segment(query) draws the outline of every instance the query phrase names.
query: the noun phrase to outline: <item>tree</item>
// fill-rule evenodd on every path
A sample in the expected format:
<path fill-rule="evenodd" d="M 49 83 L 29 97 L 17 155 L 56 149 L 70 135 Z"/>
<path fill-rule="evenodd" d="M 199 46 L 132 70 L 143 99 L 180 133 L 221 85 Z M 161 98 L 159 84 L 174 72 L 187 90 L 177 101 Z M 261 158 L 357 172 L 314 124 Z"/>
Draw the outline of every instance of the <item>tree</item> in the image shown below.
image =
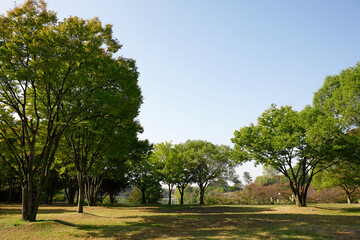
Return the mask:
<path fill-rule="evenodd" d="M 269 165 L 264 165 L 263 168 L 263 175 L 261 176 L 256 177 L 255 182 L 258 185 L 262 185 L 267 186 L 277 184 L 281 182 L 282 175 L 279 175 L 279 172 L 273 167 Z"/>
<path fill-rule="evenodd" d="M 148 199 L 153 199 L 146 196 L 148 191 L 150 193 L 152 189 L 158 189 L 159 183 L 161 179 L 157 170 L 158 170 L 155 164 L 149 160 L 151 153 L 152 153 L 153 145 L 148 142 L 148 139 L 143 141 L 138 141 L 137 144 L 134 144 L 134 147 L 130 154 L 129 159 L 130 166 L 129 167 L 129 173 L 131 177 L 131 181 L 137 188 L 141 193 L 141 203 L 146 204 Z"/>
<path fill-rule="evenodd" d="M 193 174 L 193 179 L 198 185 L 200 189 L 200 204 L 205 204 L 204 200 L 205 190 L 211 183 L 216 181 L 221 178 L 225 177 L 227 172 L 232 168 L 232 162 L 230 159 L 230 149 L 228 146 L 222 145 L 219 146 L 206 141 L 196 140 L 189 140 L 184 143 L 183 156 L 189 164 L 188 166 L 191 170 Z"/>
<path fill-rule="evenodd" d="M 6 144 L 8 150 L 0 156 L 17 174 L 20 179 L 22 187 L 22 219 L 30 221 L 35 221 L 42 189 L 45 184 L 63 133 L 69 125 L 82 122 L 81 113 L 96 107 L 107 107 L 111 102 L 102 105 L 102 99 L 107 99 L 115 91 L 108 91 L 121 74 L 127 69 L 124 80 L 128 78 L 129 72 L 134 72 L 135 67 L 130 68 L 127 64 L 119 71 L 119 67 L 115 67 L 113 56 L 121 47 L 112 36 L 112 27 L 108 25 L 103 26 L 98 19 L 84 20 L 77 17 L 70 17 L 59 22 L 54 12 L 47 10 L 45 2 L 41 0 L 28 0 L 22 5 L 13 9 L 0 17 L 0 28 L 2 34 L 0 40 L 0 110 L 1 114 L 0 123 L 0 137 Z M 127 92 L 134 87 L 115 83 L 113 90 L 119 90 Z M 126 101 L 135 103 L 139 100 L 132 97 Z M 14 158 L 15 165 L 8 161 L 9 157 Z M 119 61 L 119 65 L 127 61 Z"/>
<path fill-rule="evenodd" d="M 175 174 L 176 174 L 175 170 L 174 161 L 172 158 L 176 157 L 174 148 L 171 142 L 165 142 L 163 143 L 159 143 L 154 145 L 154 149 L 153 152 L 151 156 L 151 160 L 155 165 L 157 169 L 160 176 L 162 182 L 166 184 L 168 187 L 168 194 L 169 201 L 168 199 L 168 204 L 171 205 L 171 195 L 173 188 L 176 183 L 176 178 Z"/>
<path fill-rule="evenodd" d="M 359 103 L 360 95 L 360 63 L 358 63 L 353 67 L 351 67 L 344 70 L 338 75 L 330 76 L 326 77 L 323 85 L 314 95 L 313 103 L 315 107 L 320 109 L 326 113 L 337 118 L 341 123 L 351 129 L 355 128 L 360 126 L 360 101 Z"/>
<path fill-rule="evenodd" d="M 336 120 L 326 116 L 319 110 L 308 106 L 301 112 L 294 111 L 288 106 L 277 108 L 274 104 L 258 118 L 258 124 L 242 128 L 238 131 L 235 131 L 235 136 L 232 140 L 235 145 L 235 150 L 231 153 L 241 162 L 255 160 L 256 164 L 264 164 L 272 166 L 289 180 L 290 187 L 296 198 L 297 206 L 306 206 L 306 196 L 311 182 L 314 175 L 336 163 L 340 154 L 343 143 L 344 135 Z"/>
<path fill-rule="evenodd" d="M 243 174 L 243 178 L 245 182 L 247 185 L 251 184 L 253 180 L 249 172 L 245 171 Z"/>
<path fill-rule="evenodd" d="M 103 198 L 107 195 L 108 195 L 110 199 L 110 203 L 115 203 L 115 197 L 123 190 L 129 187 L 130 185 L 130 176 L 128 175 L 128 171 L 127 167 L 119 167 L 120 168 L 113 170 L 110 176 L 106 176 L 102 182 L 100 189 L 100 192 L 102 192 L 102 198 Z"/>
<path fill-rule="evenodd" d="M 313 185 L 321 190 L 324 189 L 328 189 L 334 187 L 341 187 L 346 194 L 348 204 L 351 204 L 353 194 L 355 194 L 360 188 L 360 178 L 359 174 L 360 170 L 360 166 L 352 164 L 348 162 L 344 162 L 341 164 L 335 165 L 327 169 L 319 174 L 320 175 L 315 176 Z"/>
<path fill-rule="evenodd" d="M 184 195 L 186 187 L 193 181 L 193 172 L 191 168 L 192 167 L 190 159 L 186 157 L 185 145 L 183 144 L 178 144 L 176 145 L 175 145 L 172 151 L 172 158 L 170 158 L 170 162 L 169 165 L 171 166 L 172 170 L 172 174 L 175 180 L 175 183 L 177 188 L 180 195 L 180 204 L 183 205 L 184 203 Z"/>

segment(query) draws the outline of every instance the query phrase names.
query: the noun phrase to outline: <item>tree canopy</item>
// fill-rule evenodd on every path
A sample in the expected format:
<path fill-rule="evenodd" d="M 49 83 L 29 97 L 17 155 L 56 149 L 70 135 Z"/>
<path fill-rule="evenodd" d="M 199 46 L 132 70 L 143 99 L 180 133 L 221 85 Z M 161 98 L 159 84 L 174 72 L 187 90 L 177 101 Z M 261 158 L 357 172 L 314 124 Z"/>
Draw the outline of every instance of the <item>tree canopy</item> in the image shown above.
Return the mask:
<path fill-rule="evenodd" d="M 344 135 L 334 119 L 327 117 L 319 111 L 309 106 L 299 113 L 288 106 L 277 108 L 274 104 L 258 118 L 258 125 L 251 124 L 250 126 L 241 128 L 239 131 L 235 131 L 235 136 L 232 140 L 235 145 L 234 151 L 231 153 L 241 162 L 253 160 L 258 164 L 265 164 L 273 167 L 289 179 L 290 186 L 297 199 L 297 206 L 306 206 L 306 196 L 313 176 L 323 169 L 329 167 L 337 161 L 337 156 L 342 137 Z"/>
<path fill-rule="evenodd" d="M 23 215 L 24 220 L 35 221 L 41 192 L 46 181 L 64 131 L 71 125 L 76 125 L 99 114 L 93 109 L 101 109 L 111 115 L 116 112 L 128 116 L 117 120 L 123 125 L 122 119 L 136 118 L 142 99 L 140 90 L 137 84 L 138 73 L 133 60 L 122 58 L 114 59 L 114 54 L 122 47 L 112 35 L 112 25 L 104 25 L 96 18 L 86 20 L 76 17 L 69 17 L 59 22 L 55 13 L 48 10 L 44 1 L 40 0 L 28 0 L 23 5 L 16 7 L 0 17 L 0 30 L 2 34 L 0 40 L 0 111 L 1 115 L 0 124 L 0 134 L 1 140 L 6 149 L 0 156 L 20 178 L 22 187 Z"/>

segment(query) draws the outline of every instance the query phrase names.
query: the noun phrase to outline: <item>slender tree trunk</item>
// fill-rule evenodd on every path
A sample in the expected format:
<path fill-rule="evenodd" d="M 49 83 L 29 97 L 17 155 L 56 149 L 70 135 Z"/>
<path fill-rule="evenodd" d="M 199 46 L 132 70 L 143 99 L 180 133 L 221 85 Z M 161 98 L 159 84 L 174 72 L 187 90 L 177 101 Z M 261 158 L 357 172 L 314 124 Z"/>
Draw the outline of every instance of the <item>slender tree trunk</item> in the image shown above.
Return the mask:
<path fill-rule="evenodd" d="M 141 189 L 142 195 L 142 204 L 146 204 L 146 194 L 145 196 L 146 189 Z"/>
<path fill-rule="evenodd" d="M 348 204 L 351 204 L 351 195 L 349 191 L 346 191 L 347 201 Z"/>
<path fill-rule="evenodd" d="M 8 196 L 8 202 L 10 203 L 12 200 L 12 193 L 13 189 L 12 182 L 11 184 L 9 180 L 8 182 L 9 183 L 9 187 L 8 191 L 9 189 Z"/>
<path fill-rule="evenodd" d="M 78 174 L 78 186 L 79 184 L 78 197 L 77 201 L 78 203 L 78 207 L 77 212 L 79 213 L 83 213 L 84 197 L 85 189 L 85 181 L 84 176 L 83 176 L 80 174 Z"/>
<path fill-rule="evenodd" d="M 79 191 L 77 191 L 76 194 L 76 205 L 78 205 L 79 199 Z M 78 188 L 79 190 L 79 187 Z"/>
<path fill-rule="evenodd" d="M 183 205 L 184 203 L 184 191 L 186 187 L 186 186 L 187 185 L 178 187 L 178 190 L 180 194 L 180 205 Z"/>
<path fill-rule="evenodd" d="M 169 196 L 168 205 L 171 205 L 171 201 L 172 191 L 172 187 L 170 183 L 168 185 L 169 194 L 168 198 Z"/>

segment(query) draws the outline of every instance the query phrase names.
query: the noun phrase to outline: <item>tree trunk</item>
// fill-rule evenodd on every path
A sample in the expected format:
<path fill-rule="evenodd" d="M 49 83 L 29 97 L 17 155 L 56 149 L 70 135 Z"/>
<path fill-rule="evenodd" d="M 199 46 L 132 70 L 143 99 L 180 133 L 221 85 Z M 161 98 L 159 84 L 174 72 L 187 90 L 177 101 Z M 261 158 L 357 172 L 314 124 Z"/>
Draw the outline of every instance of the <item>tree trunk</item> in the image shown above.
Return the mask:
<path fill-rule="evenodd" d="M 349 191 L 346 191 L 347 201 L 348 204 L 351 204 L 351 195 Z"/>
<path fill-rule="evenodd" d="M 88 206 L 95 206 L 96 204 L 98 193 L 99 192 L 102 181 L 102 178 L 100 177 L 89 177 L 88 175 L 85 187 L 86 189 L 86 193 L 88 201 Z"/>
<path fill-rule="evenodd" d="M 168 198 L 169 196 L 168 205 L 171 205 L 171 200 L 172 192 L 171 194 L 172 190 L 171 184 L 168 184 L 169 195 Z"/>
<path fill-rule="evenodd" d="M 78 183 L 79 187 L 78 196 L 77 203 L 78 201 L 78 207 L 77 212 L 79 213 L 83 213 L 84 198 L 85 188 L 84 190 L 85 181 L 84 177 L 80 174 L 78 176 Z"/>
<path fill-rule="evenodd" d="M 200 189 L 200 205 L 204 205 L 205 204 L 204 199 L 205 192 L 205 188 L 201 186 Z"/>
<path fill-rule="evenodd" d="M 39 205 L 40 196 L 41 190 L 41 184 L 36 191 L 34 189 L 32 181 L 29 181 L 26 185 L 26 182 L 22 184 L 22 219 L 26 221 L 35 221 Z M 28 179 L 32 179 L 29 176 Z"/>
<path fill-rule="evenodd" d="M 183 205 L 184 203 L 184 191 L 186 187 L 187 186 L 183 187 L 185 186 L 180 186 L 182 187 L 178 187 L 178 190 L 180 194 L 180 205 Z"/>
<path fill-rule="evenodd" d="M 113 194 L 109 194 L 109 196 L 111 204 L 114 204 L 115 202 L 115 196 L 117 195 Z"/>
<path fill-rule="evenodd" d="M 68 181 L 65 181 L 65 192 L 68 204 L 74 204 L 75 202 L 76 189 L 77 185 L 77 180 L 75 179 L 70 178 Z"/>
<path fill-rule="evenodd" d="M 8 181 L 9 185 L 9 189 L 7 190 L 9 190 L 8 195 L 8 202 L 10 203 L 12 200 L 12 195 L 13 187 L 11 183 L 9 182 L 11 181 Z"/>
<path fill-rule="evenodd" d="M 296 206 L 299 207 L 306 207 L 306 195 L 303 193 L 297 193 L 296 196 Z"/>
<path fill-rule="evenodd" d="M 146 204 L 146 197 L 145 193 L 146 189 L 141 189 L 142 195 L 142 204 Z"/>

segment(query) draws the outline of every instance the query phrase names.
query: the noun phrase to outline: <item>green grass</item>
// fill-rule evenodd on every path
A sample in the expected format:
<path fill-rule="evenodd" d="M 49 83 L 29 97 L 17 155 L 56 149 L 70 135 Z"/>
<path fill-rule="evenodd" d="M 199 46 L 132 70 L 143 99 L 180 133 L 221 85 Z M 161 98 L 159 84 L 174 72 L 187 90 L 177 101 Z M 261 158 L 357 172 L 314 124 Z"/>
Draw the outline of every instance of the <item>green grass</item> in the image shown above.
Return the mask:
<path fill-rule="evenodd" d="M 197 206 L 193 205 L 181 206 L 177 205 L 169 206 L 165 205 L 155 206 L 123 205 L 109 206 L 85 207 L 83 214 L 76 214 L 76 207 L 64 205 L 42 205 L 37 216 L 38 221 L 30 223 L 21 220 L 21 205 L 0 205 L 0 239 L 86 239 L 90 238 L 107 239 L 360 239 L 360 205 L 330 204 L 323 204 L 311 205 L 305 208 L 299 208 L 292 206 L 271 205 L 267 206 L 260 205 L 242 206 Z"/>

